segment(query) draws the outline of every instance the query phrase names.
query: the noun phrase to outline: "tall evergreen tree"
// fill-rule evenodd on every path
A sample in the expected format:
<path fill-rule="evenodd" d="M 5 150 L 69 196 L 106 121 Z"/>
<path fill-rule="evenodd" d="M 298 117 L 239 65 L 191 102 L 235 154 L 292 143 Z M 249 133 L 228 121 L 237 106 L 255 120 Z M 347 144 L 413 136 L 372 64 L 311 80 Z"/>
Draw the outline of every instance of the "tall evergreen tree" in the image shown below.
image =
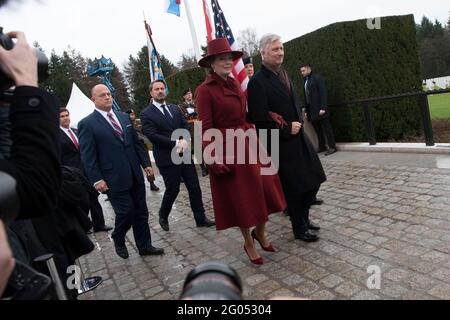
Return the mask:
<path fill-rule="evenodd" d="M 72 86 L 72 82 L 70 76 L 71 72 L 71 68 L 68 64 L 68 54 L 61 56 L 57 55 L 55 51 L 52 51 L 49 61 L 49 78 L 43 82 L 43 87 L 56 95 L 60 101 L 61 104 L 64 105 L 68 102 L 70 95 Z"/>
<path fill-rule="evenodd" d="M 180 61 L 177 63 L 178 67 L 180 70 L 181 71 L 198 67 L 197 61 L 195 56 L 193 55 L 183 54 L 181 57 Z"/>
<path fill-rule="evenodd" d="M 179 71 L 177 67 L 167 58 L 163 55 L 160 56 L 161 62 L 161 66 L 163 73 L 165 77 L 166 78 L 174 74 Z"/>
<path fill-rule="evenodd" d="M 130 55 L 129 60 L 127 64 L 124 69 L 125 77 L 130 87 L 132 106 L 133 108 L 138 114 L 147 106 L 149 98 L 150 73 L 149 68 L 148 54 L 147 47 L 145 46 L 138 52 L 136 58 Z"/>
<path fill-rule="evenodd" d="M 125 76 L 113 62 L 114 69 L 111 75 L 111 79 L 110 80 L 112 84 L 116 91 L 115 91 L 117 102 L 123 111 L 129 110 L 132 106 L 131 102 L 130 97 L 129 89 L 126 83 Z"/>
<path fill-rule="evenodd" d="M 450 75 L 450 32 L 446 31 L 447 29 L 442 26 L 444 25 L 435 19 L 434 25 L 428 17 L 423 17 L 421 24 L 416 26 L 416 33 L 419 46 L 420 59 L 421 61 L 422 77 L 425 79 L 435 78 Z"/>

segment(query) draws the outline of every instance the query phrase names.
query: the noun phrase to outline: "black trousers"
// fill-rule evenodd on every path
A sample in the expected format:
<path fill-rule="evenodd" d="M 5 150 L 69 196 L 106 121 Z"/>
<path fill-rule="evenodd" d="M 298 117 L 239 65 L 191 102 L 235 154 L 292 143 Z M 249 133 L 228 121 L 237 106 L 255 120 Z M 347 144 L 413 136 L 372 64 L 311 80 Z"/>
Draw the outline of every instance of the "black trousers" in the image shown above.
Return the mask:
<path fill-rule="evenodd" d="M 315 189 L 297 194 L 284 195 L 286 199 L 287 205 L 287 209 L 289 214 L 294 235 L 299 235 L 304 233 L 308 230 L 309 220 L 309 211 L 311 206 L 315 199 L 320 187 L 315 188 Z"/>
<path fill-rule="evenodd" d="M 312 121 L 312 124 L 317 135 L 319 144 L 319 150 L 323 150 L 327 147 L 325 147 L 327 141 L 328 148 L 332 149 L 336 149 L 336 145 L 333 131 L 329 118 L 323 118 L 325 119 L 316 120 Z"/>
<path fill-rule="evenodd" d="M 108 192 L 108 197 L 116 215 L 115 222 L 115 228 L 112 234 L 113 240 L 120 245 L 125 245 L 125 237 L 130 228 L 133 228 L 133 232 L 138 250 L 142 251 L 151 248 L 151 236 L 148 221 L 149 214 L 146 202 L 145 189 L 145 184 L 141 185 L 135 182 L 131 189 L 123 192 Z"/>
<path fill-rule="evenodd" d="M 180 189 L 181 178 L 182 176 L 189 194 L 190 203 L 196 223 L 203 223 L 206 218 L 202 198 L 202 194 L 198 177 L 195 165 L 191 164 L 181 164 L 172 166 L 159 168 L 160 174 L 162 175 L 166 188 L 159 213 L 162 218 L 167 219 L 172 209 L 172 207 L 179 193 Z"/>

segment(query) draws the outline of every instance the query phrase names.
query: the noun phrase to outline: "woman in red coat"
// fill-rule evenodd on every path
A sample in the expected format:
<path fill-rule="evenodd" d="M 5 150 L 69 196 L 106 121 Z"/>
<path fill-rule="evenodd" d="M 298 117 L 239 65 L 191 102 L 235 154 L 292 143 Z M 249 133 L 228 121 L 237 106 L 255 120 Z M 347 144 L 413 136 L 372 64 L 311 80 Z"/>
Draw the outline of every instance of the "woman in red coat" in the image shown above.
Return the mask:
<path fill-rule="evenodd" d="M 224 230 L 233 227 L 239 227 L 245 240 L 244 250 L 255 265 L 264 263 L 254 244 L 256 239 L 265 251 L 276 251 L 265 236 L 265 226 L 269 214 L 282 211 L 286 207 L 281 185 L 277 174 L 261 175 L 262 166 L 259 160 L 252 162 L 248 160 L 255 154 L 250 146 L 250 138 L 240 139 L 241 145 L 239 149 L 238 138 L 226 134 L 246 135 L 252 137 L 257 145 L 256 149 L 260 148 L 254 127 L 246 121 L 247 107 L 246 98 L 242 91 L 238 82 L 230 76 L 233 66 L 233 61 L 241 57 L 243 52 L 232 51 L 226 39 L 219 38 L 208 43 L 208 55 L 199 61 L 200 66 L 213 70 L 203 84 L 199 86 L 196 92 L 197 109 L 199 118 L 202 122 L 205 163 L 209 164 L 212 196 L 217 230 Z M 223 138 L 211 138 L 207 136 L 220 133 Z M 245 155 L 244 164 L 237 160 Z"/>

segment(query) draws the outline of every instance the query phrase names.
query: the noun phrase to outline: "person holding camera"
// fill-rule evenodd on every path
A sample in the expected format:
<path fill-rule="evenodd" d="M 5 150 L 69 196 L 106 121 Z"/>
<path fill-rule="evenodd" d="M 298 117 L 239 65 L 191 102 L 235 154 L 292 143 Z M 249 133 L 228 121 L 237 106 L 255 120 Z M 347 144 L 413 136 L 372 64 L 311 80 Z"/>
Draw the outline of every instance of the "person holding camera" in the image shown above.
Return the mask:
<path fill-rule="evenodd" d="M 9 106 L 8 117 L 3 117 L 0 126 L 9 137 L 2 140 L 0 171 L 12 177 L 17 184 L 16 193 L 20 209 L 15 211 L 9 210 L 0 213 L 0 218 L 4 221 L 13 221 L 7 225 L 9 233 L 10 244 L 15 258 L 26 264 L 30 264 L 32 259 L 38 255 L 49 252 L 55 255 L 55 262 L 60 274 L 64 275 L 69 264 L 59 236 L 55 221 L 55 212 L 59 199 L 61 180 L 61 172 L 59 158 L 59 147 L 57 143 L 59 135 L 58 116 L 58 103 L 53 95 L 43 90 L 38 88 L 38 60 L 37 53 L 28 45 L 25 36 L 22 32 L 12 32 L 5 34 L 0 29 L 0 101 L 3 106 Z M 32 237 L 30 242 L 23 242 L 22 236 Z M 10 143 L 4 144 L 8 138 Z M 30 249 L 29 244 L 35 247 Z M 11 39 L 16 39 L 15 44 Z"/>
<path fill-rule="evenodd" d="M 10 82 L 7 86 L 2 88 L 2 101 L 10 104 L 10 116 L 12 137 L 11 156 L 8 160 L 0 160 L 0 170 L 12 176 L 17 182 L 17 192 L 21 204 L 19 218 L 31 218 L 44 215 L 56 208 L 59 193 L 60 177 L 59 147 L 55 142 L 58 138 L 59 132 L 57 110 L 57 104 L 54 96 L 38 88 L 38 80 L 37 57 L 27 42 L 25 36 L 22 32 L 12 32 L 5 35 L 18 40 L 12 49 L 7 50 L 0 45 L 0 67 L 4 74 L 1 78 L 9 78 Z M 15 84 L 14 91 L 7 93 L 3 92 Z"/>

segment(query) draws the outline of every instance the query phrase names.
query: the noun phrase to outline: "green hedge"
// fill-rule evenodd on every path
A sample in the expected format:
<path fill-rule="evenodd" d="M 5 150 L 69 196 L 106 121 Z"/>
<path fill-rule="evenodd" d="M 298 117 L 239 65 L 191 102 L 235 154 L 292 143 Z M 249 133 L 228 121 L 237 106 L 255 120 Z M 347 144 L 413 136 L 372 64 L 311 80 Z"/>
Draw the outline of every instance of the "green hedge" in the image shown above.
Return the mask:
<path fill-rule="evenodd" d="M 293 80 L 303 105 L 303 80 L 298 70 L 301 63 L 306 62 L 312 64 L 316 72 L 324 76 L 327 86 L 330 105 L 354 100 L 421 90 L 420 64 L 415 33 L 414 15 L 381 17 L 381 29 L 370 30 L 367 26 L 367 20 L 335 23 L 285 43 L 285 67 Z M 419 135 L 422 129 L 419 107 L 415 99 L 405 99 L 377 104 L 371 111 L 375 126 L 377 141 L 399 140 L 405 137 Z M 361 106 L 346 107 L 332 108 L 332 121 L 337 141 L 368 141 Z M 205 73 L 200 69 L 192 69 L 175 75 L 168 79 L 172 98 L 180 97 L 182 90 L 187 87 L 194 89 L 205 79 Z M 254 61 L 256 70 L 260 67 L 261 61 L 260 57 L 255 57 Z"/>

